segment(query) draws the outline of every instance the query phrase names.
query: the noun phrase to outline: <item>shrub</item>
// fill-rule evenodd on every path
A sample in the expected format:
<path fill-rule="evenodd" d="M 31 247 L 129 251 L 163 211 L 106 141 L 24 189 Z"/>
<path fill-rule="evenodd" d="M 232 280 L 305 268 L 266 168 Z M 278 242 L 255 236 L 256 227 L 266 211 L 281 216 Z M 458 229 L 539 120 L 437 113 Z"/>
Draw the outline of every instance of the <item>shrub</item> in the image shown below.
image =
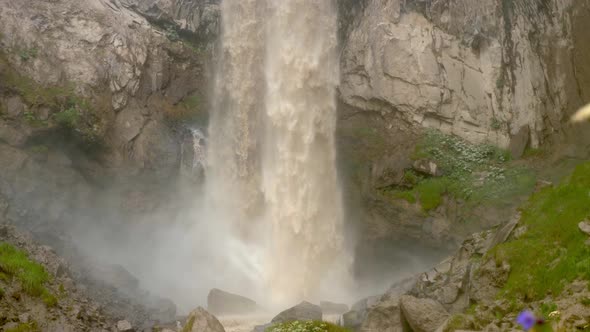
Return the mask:
<path fill-rule="evenodd" d="M 60 125 L 66 128 L 71 128 L 69 129 L 75 128 L 78 123 L 80 116 L 80 115 L 78 111 L 75 107 L 71 107 L 69 108 L 64 110 L 53 115 L 55 121 Z"/>
<path fill-rule="evenodd" d="M 496 130 L 496 131 L 502 128 L 502 124 L 503 124 L 500 120 L 494 117 L 491 120 L 490 125 L 491 129 Z"/>
<path fill-rule="evenodd" d="M 179 41 L 180 39 L 180 37 L 176 28 L 172 25 L 168 25 L 165 30 L 165 34 L 168 39 L 173 42 Z"/>

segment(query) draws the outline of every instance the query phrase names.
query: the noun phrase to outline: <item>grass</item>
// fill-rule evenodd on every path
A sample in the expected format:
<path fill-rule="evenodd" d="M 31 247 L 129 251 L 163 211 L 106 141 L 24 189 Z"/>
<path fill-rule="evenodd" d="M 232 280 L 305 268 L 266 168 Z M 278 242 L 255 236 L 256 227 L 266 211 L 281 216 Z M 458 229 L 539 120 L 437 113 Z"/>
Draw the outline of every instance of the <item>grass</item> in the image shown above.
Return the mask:
<path fill-rule="evenodd" d="M 458 330 L 471 328 L 472 327 L 469 321 L 465 315 L 461 314 L 454 314 L 449 320 L 444 329 L 444 332 L 452 332 Z"/>
<path fill-rule="evenodd" d="M 37 332 L 41 330 L 38 327 L 36 322 L 32 322 L 30 323 L 22 323 L 18 325 L 18 326 L 14 328 L 6 329 L 5 332 Z"/>
<path fill-rule="evenodd" d="M 195 319 L 194 315 L 192 318 L 191 316 L 185 325 L 182 330 L 182 332 L 190 332 L 192 331 L 195 320 Z"/>
<path fill-rule="evenodd" d="M 564 285 L 578 278 L 590 280 L 590 247 L 584 244 L 588 237 L 579 231 L 577 224 L 590 216 L 590 162 L 577 166 L 572 175 L 556 187 L 548 187 L 533 195 L 522 209 L 522 218 L 521 223 L 528 227 L 527 233 L 519 238 L 500 245 L 493 249 L 491 253 L 498 263 L 506 261 L 511 265 L 511 272 L 507 282 L 503 289 L 502 296 L 509 298 L 518 298 L 528 301 L 540 300 L 549 295 L 557 296 L 562 292 Z"/>
<path fill-rule="evenodd" d="M 513 202 L 514 197 L 526 196 L 533 191 L 537 178 L 533 172 L 525 168 L 510 163 L 510 156 L 508 152 L 487 144 L 473 145 L 457 137 L 443 134 L 438 131 L 431 130 L 427 132 L 422 140 L 417 146 L 413 156 L 414 160 L 425 159 L 434 161 L 441 169 L 443 176 L 430 178 L 419 174 L 411 170 L 405 172 L 403 180 L 404 185 L 412 188 L 404 190 L 394 189 L 385 190 L 386 195 L 395 198 L 401 198 L 411 202 L 419 200 L 425 213 L 434 209 L 441 205 L 444 195 L 449 195 L 462 200 L 473 206 L 480 204 L 489 204 L 500 205 Z"/>
<path fill-rule="evenodd" d="M 49 291 L 45 286 L 49 279 L 49 275 L 41 265 L 30 260 L 24 252 L 6 243 L 0 242 L 0 271 L 8 276 L 11 276 L 19 282 L 24 292 L 32 296 L 41 298 L 44 303 L 49 306 L 53 306 L 57 303 L 57 299 Z"/>
<path fill-rule="evenodd" d="M 350 330 L 344 328 L 330 323 L 318 321 L 293 321 L 272 326 L 265 331 L 268 332 L 350 332 Z"/>

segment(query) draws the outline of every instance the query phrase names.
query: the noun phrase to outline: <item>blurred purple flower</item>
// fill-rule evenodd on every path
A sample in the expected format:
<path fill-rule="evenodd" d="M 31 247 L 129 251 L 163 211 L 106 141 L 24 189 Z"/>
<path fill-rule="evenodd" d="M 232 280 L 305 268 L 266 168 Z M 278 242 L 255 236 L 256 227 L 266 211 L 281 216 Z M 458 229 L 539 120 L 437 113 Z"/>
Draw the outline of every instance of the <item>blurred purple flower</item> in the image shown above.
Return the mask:
<path fill-rule="evenodd" d="M 525 310 L 519 314 L 516 320 L 517 323 L 522 326 L 525 331 L 528 331 L 535 326 L 537 320 L 533 313 L 531 311 Z"/>

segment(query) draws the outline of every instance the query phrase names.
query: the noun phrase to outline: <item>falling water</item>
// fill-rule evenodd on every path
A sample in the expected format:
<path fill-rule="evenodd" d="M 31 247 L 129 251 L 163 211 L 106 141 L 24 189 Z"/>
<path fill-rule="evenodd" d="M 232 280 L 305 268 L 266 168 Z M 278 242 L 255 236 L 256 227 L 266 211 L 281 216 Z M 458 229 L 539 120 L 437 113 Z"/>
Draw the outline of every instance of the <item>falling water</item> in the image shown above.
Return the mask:
<path fill-rule="evenodd" d="M 223 0 L 222 5 L 222 36 L 214 110 L 209 129 L 207 189 L 215 205 L 227 212 L 222 221 L 232 225 L 245 242 L 253 242 L 266 248 L 262 265 L 266 294 L 274 302 L 288 303 L 311 297 L 342 252 L 342 219 L 341 195 L 336 172 L 335 134 L 336 117 L 335 90 L 339 80 L 337 47 L 337 19 L 333 2 L 329 0 Z M 261 231 L 249 235 L 246 230 L 250 227 Z"/>

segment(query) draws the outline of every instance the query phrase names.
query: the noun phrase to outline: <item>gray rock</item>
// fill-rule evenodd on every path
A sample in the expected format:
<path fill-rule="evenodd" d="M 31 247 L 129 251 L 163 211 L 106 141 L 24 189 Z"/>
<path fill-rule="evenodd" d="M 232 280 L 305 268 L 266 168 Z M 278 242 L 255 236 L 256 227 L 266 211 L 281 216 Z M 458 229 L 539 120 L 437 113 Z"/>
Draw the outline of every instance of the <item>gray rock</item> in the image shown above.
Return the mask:
<path fill-rule="evenodd" d="M 7 121 L 0 120 L 0 140 L 5 142 L 12 146 L 19 147 L 24 145 L 30 136 L 31 133 L 30 129 L 17 127 L 6 122 Z"/>
<path fill-rule="evenodd" d="M 18 316 L 21 323 L 28 323 L 31 319 L 31 317 L 29 313 L 23 313 Z"/>
<path fill-rule="evenodd" d="M 583 221 L 579 223 L 578 226 L 580 230 L 581 231 L 587 235 L 590 236 L 590 222 L 588 221 Z"/>
<path fill-rule="evenodd" d="M 249 314 L 259 311 L 259 308 L 255 301 L 245 297 L 227 292 L 217 289 L 212 289 L 209 293 L 207 299 L 208 310 L 212 313 L 217 315 L 226 314 L 232 315 Z"/>
<path fill-rule="evenodd" d="M 12 96 L 14 97 L 10 97 L 5 101 L 6 109 L 7 114 L 11 117 L 17 117 L 23 113 L 26 107 L 22 100 L 19 96 Z"/>
<path fill-rule="evenodd" d="M 182 331 L 185 332 L 225 332 L 224 328 L 216 317 L 212 315 L 201 307 L 199 307 L 191 312 L 188 317 L 185 325 Z"/>
<path fill-rule="evenodd" d="M 272 319 L 271 323 L 281 323 L 298 320 L 305 321 L 311 321 L 322 320 L 322 311 L 321 307 L 305 301 L 297 305 L 280 313 Z"/>
<path fill-rule="evenodd" d="M 342 315 L 342 325 L 346 328 L 353 330 L 357 330 L 360 326 L 361 325 L 363 320 L 361 315 L 362 314 L 357 311 L 353 310 L 347 312 Z"/>
<path fill-rule="evenodd" d="M 384 332 L 404 332 L 399 304 L 399 298 L 395 297 L 384 297 L 384 298 L 368 309 L 365 316 L 362 319 L 362 323 L 358 331 L 365 332 L 371 332 L 375 331 Z"/>
<path fill-rule="evenodd" d="M 441 170 L 435 162 L 431 160 L 423 159 L 419 159 L 421 160 L 416 160 L 413 164 L 413 166 L 414 170 L 418 171 L 418 172 L 432 176 L 441 176 L 442 174 Z"/>
<path fill-rule="evenodd" d="M 509 150 L 513 158 L 521 158 L 525 150 L 528 145 L 530 137 L 530 129 L 528 125 L 521 127 L 518 133 L 512 136 L 510 141 Z"/>
<path fill-rule="evenodd" d="M 449 318 L 449 314 L 439 302 L 432 299 L 420 299 L 409 295 L 401 296 L 400 302 L 400 306 L 404 317 L 414 332 L 434 332 Z"/>
<path fill-rule="evenodd" d="M 343 314 L 349 310 L 349 309 L 348 305 L 344 304 L 335 303 L 327 301 L 321 301 L 320 304 L 323 314 Z"/>
<path fill-rule="evenodd" d="M 131 324 L 131 323 L 126 320 L 121 320 L 123 321 L 118 321 L 116 325 L 117 329 L 117 331 L 124 332 L 133 332 L 134 330 Z"/>

